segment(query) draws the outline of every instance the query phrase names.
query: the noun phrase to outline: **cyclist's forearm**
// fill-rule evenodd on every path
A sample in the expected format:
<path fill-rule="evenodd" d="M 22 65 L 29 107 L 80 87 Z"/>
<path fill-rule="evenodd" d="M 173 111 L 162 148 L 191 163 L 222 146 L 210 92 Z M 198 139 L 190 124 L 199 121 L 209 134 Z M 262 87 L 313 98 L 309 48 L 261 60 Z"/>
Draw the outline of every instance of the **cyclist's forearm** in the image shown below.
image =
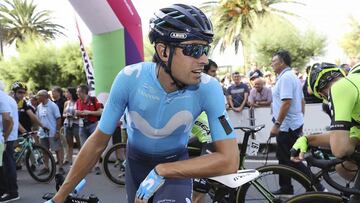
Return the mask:
<path fill-rule="evenodd" d="M 18 130 L 22 133 L 26 133 L 27 131 L 19 122 L 19 125 Z"/>
<path fill-rule="evenodd" d="M 103 134 L 97 129 L 93 135 L 89 137 L 85 144 L 81 149 L 63 184 L 58 192 L 55 196 L 54 199 L 56 203 L 62 203 L 68 195 L 69 193 L 73 191 L 75 187 L 88 173 L 97 162 L 98 161 L 108 142 L 111 137 L 107 135 Z"/>
<path fill-rule="evenodd" d="M 44 127 L 36 115 L 30 110 L 28 110 L 27 113 L 33 123 L 34 123 L 40 127 Z"/>
<path fill-rule="evenodd" d="M 239 166 L 239 154 L 238 147 L 235 140 L 228 140 L 224 146 L 228 146 L 226 152 L 214 152 L 214 153 L 198 157 L 192 159 L 161 164 L 157 165 L 156 169 L 158 173 L 166 178 L 183 178 L 190 177 L 194 178 L 199 177 L 209 177 L 232 173 L 236 172 Z"/>

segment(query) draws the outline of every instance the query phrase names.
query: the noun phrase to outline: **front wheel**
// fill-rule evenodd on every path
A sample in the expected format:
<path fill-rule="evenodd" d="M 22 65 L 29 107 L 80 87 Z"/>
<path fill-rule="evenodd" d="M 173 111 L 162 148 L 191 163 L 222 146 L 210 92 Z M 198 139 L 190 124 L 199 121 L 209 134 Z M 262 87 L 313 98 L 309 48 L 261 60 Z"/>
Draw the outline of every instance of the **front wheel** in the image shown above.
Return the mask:
<path fill-rule="evenodd" d="M 287 200 L 286 203 L 329 203 L 340 203 L 345 202 L 341 196 L 337 194 L 333 193 L 325 192 L 309 192 L 299 195 L 295 196 Z"/>
<path fill-rule="evenodd" d="M 27 150 L 25 159 L 26 161 L 26 167 L 29 173 L 32 178 L 39 182 L 49 182 L 54 178 L 56 171 L 56 165 L 55 160 L 51 152 L 44 147 L 39 145 L 34 144 L 31 151 L 30 149 Z"/>
<path fill-rule="evenodd" d="M 103 160 L 103 167 L 105 174 L 109 179 L 109 180 L 118 185 L 125 185 L 125 174 L 126 154 L 126 144 L 124 143 L 120 143 L 113 145 L 106 153 Z"/>
<path fill-rule="evenodd" d="M 237 203 L 271 203 L 284 202 L 288 199 L 294 195 L 300 194 L 304 193 L 308 191 L 314 191 L 316 190 L 307 176 L 298 170 L 294 168 L 288 166 L 282 165 L 268 165 L 257 168 L 261 175 L 256 179 L 244 185 L 238 190 L 237 195 Z M 274 195 L 273 192 L 279 189 L 279 175 L 287 176 L 291 178 L 291 182 L 293 186 L 293 193 L 289 194 Z"/>

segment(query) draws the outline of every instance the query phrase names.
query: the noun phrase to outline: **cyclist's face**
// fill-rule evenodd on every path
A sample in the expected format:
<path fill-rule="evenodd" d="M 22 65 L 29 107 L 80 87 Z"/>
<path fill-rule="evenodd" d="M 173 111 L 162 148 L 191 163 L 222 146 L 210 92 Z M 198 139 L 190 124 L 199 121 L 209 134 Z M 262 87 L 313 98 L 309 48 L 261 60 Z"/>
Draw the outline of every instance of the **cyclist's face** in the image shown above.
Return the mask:
<path fill-rule="evenodd" d="M 194 85 L 200 83 L 201 79 L 201 74 L 203 71 L 204 67 L 208 62 L 208 57 L 205 53 L 203 54 L 198 58 L 196 58 L 192 56 L 188 56 L 183 53 L 183 48 L 177 47 L 176 46 L 175 51 L 173 58 L 171 70 L 174 77 L 183 83 L 187 85 Z M 190 41 L 182 42 L 181 45 L 190 44 L 196 44 L 207 45 L 207 41 L 196 40 L 192 40 Z"/>
<path fill-rule="evenodd" d="M 26 91 L 24 89 L 20 89 L 16 91 L 15 94 L 16 99 L 21 100 L 23 100 L 25 95 L 26 95 Z"/>
<path fill-rule="evenodd" d="M 320 91 L 318 92 L 321 97 L 326 100 L 328 100 L 329 94 L 329 90 L 330 90 L 329 86 L 330 88 L 329 84 L 328 86 L 324 88 Z"/>

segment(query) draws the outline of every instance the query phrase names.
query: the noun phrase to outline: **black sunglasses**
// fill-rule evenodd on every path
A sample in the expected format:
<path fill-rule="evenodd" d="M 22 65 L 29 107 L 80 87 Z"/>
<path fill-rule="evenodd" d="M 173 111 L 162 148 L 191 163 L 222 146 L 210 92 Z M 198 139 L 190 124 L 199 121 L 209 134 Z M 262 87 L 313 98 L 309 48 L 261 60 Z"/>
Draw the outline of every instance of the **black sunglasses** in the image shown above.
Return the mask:
<path fill-rule="evenodd" d="M 15 93 L 22 94 L 26 94 L 26 91 L 18 91 Z"/>
<path fill-rule="evenodd" d="M 210 49 L 210 45 L 198 44 L 174 44 L 174 46 L 179 48 L 183 49 L 183 53 L 184 55 L 193 57 L 197 59 L 199 59 L 204 53 L 207 57 L 208 56 Z"/>

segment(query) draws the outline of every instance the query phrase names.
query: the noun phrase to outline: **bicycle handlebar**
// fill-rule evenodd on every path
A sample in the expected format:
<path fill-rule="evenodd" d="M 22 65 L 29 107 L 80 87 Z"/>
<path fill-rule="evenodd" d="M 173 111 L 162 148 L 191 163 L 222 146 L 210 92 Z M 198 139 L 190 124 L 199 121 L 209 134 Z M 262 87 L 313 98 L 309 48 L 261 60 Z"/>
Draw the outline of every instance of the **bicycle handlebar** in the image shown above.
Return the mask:
<path fill-rule="evenodd" d="M 93 194 L 89 195 L 89 197 L 79 196 L 74 194 L 70 194 L 66 199 L 64 202 L 65 203 L 98 203 L 99 201 L 99 199 Z M 45 200 L 49 200 L 53 198 L 55 195 L 55 193 L 46 193 L 42 198 Z"/>
<path fill-rule="evenodd" d="M 37 131 L 29 131 L 31 132 L 26 132 L 19 135 L 19 137 L 24 137 L 25 138 L 32 135 L 35 135 L 39 132 Z"/>
<path fill-rule="evenodd" d="M 84 195 L 80 196 L 78 194 L 84 187 L 86 183 L 86 179 L 82 179 L 75 188 L 73 192 L 67 197 L 64 203 L 97 203 L 100 201 L 99 200 L 94 194 L 90 194 L 89 197 L 85 197 Z M 61 174 L 56 174 L 55 176 L 56 190 L 58 191 L 64 181 L 64 176 Z M 42 198 L 45 200 L 49 200 L 53 198 L 55 195 L 55 193 L 46 193 Z"/>
<path fill-rule="evenodd" d="M 329 174 L 329 172 L 331 172 L 335 166 L 336 165 L 341 163 L 352 158 L 353 158 L 357 159 L 359 156 L 359 152 L 355 152 L 354 154 L 349 157 L 347 157 L 340 159 L 337 158 L 333 159 L 327 159 L 317 158 L 315 154 L 314 155 L 314 151 L 319 150 L 323 150 L 316 147 L 311 147 L 311 152 L 305 153 L 304 158 L 306 161 L 310 166 L 314 166 L 322 169 L 322 175 L 325 181 L 330 185 L 339 191 L 340 191 L 346 194 L 353 194 L 360 195 L 360 190 L 357 188 L 349 188 L 339 184 L 332 179 Z M 360 163 L 357 163 L 359 167 Z M 359 170 L 357 173 L 359 174 Z"/>

